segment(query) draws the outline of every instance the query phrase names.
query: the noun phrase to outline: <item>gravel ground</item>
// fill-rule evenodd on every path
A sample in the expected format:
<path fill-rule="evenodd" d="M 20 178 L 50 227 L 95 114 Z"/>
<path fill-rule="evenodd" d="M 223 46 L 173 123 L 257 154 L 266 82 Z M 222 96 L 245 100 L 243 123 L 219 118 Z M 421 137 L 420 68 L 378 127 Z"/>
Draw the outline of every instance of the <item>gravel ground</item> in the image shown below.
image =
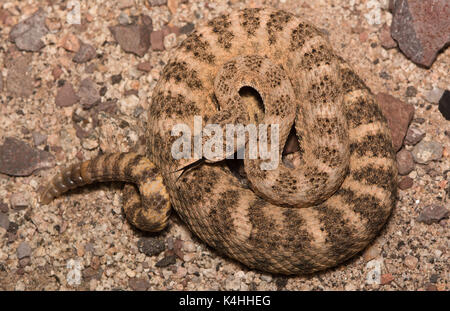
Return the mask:
<path fill-rule="evenodd" d="M 157 0 L 81 1 L 81 25 L 67 23 L 77 17 L 64 1 L 14 0 L 0 3 L 0 143 L 4 144 L 0 154 L 14 158 L 16 164 L 0 173 L 0 289 L 7 290 L 266 290 L 449 290 L 449 222 L 446 218 L 449 208 L 450 126 L 437 107 L 443 90 L 450 88 L 450 48 L 440 54 L 430 69 L 415 65 L 397 49 L 384 49 L 381 44 L 384 24 L 390 25 L 392 17 L 388 10 L 388 1 L 357 0 L 283 1 L 173 1 Z M 175 214 L 171 219 L 169 227 L 160 234 L 152 235 L 137 231 L 127 223 L 121 209 L 121 183 L 98 184 L 74 191 L 48 205 L 38 204 L 38 190 L 57 170 L 56 166 L 91 158 L 101 152 L 130 150 L 141 136 L 152 91 L 170 52 L 199 21 L 239 8 L 263 6 L 283 8 L 307 19 L 326 31 L 337 52 L 349 62 L 374 93 L 387 93 L 414 107 L 415 113 L 398 163 L 404 165 L 398 203 L 387 225 L 373 244 L 366 251 L 338 267 L 309 276 L 285 277 L 256 272 L 221 256 L 191 234 Z M 44 17 L 37 14 L 30 35 L 23 35 L 27 25 L 19 27 L 15 44 L 9 40 L 12 27 L 34 14 L 40 7 Z M 121 42 L 130 33 L 138 37 Z"/>

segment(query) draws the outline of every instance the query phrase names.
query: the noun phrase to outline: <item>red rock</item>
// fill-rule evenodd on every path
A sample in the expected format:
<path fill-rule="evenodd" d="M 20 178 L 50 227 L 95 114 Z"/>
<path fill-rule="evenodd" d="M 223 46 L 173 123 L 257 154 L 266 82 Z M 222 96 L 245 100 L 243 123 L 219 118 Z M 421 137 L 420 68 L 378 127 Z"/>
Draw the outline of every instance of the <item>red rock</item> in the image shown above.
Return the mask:
<path fill-rule="evenodd" d="M 412 154 L 408 151 L 404 149 L 402 149 L 397 153 L 396 157 L 398 169 L 398 173 L 401 175 L 406 175 L 410 173 L 415 167 L 414 160 Z"/>
<path fill-rule="evenodd" d="M 163 51 L 164 49 L 164 35 L 162 30 L 157 30 L 159 31 L 153 31 L 150 36 L 151 46 L 153 51 Z"/>
<path fill-rule="evenodd" d="M 386 23 L 380 30 L 379 39 L 383 48 L 387 49 L 391 49 L 396 47 L 397 46 L 397 42 L 393 39 L 391 35 L 390 28 Z"/>
<path fill-rule="evenodd" d="M 425 137 L 426 133 L 422 130 L 418 128 L 414 127 L 409 127 L 405 139 L 405 143 L 409 145 L 415 145 L 418 143 Z"/>
<path fill-rule="evenodd" d="M 46 12 L 40 8 L 30 17 L 26 19 L 14 26 L 11 30 L 9 34 L 9 39 L 16 44 L 17 48 L 21 50 L 31 51 L 36 52 L 43 48 L 45 43 L 40 39 L 48 33 L 48 30 L 45 23 L 46 16 Z"/>
<path fill-rule="evenodd" d="M 1 173 L 13 176 L 29 176 L 35 171 L 39 169 L 49 168 L 55 166 L 55 161 L 54 156 L 49 153 L 48 152 L 32 148 L 27 143 L 11 137 L 7 137 L 1 147 L 0 145 L 0 173 Z"/>
<path fill-rule="evenodd" d="M 63 73 L 63 72 L 60 66 L 55 66 L 52 71 L 52 75 L 54 79 L 54 80 L 58 80 Z"/>
<path fill-rule="evenodd" d="M 138 64 L 137 69 L 141 71 L 148 72 L 150 72 L 153 67 L 149 62 L 145 62 Z"/>
<path fill-rule="evenodd" d="M 409 58 L 416 63 L 426 67 L 430 67 L 436 58 L 439 51 L 447 45 L 450 41 L 450 4 L 448 0 L 435 0 L 431 1 L 417 0 L 397 0 L 394 5 L 391 29 L 391 35 L 398 43 L 400 50 Z"/>
<path fill-rule="evenodd" d="M 145 291 L 150 288 L 150 284 L 149 283 L 146 279 L 142 278 L 130 278 L 128 282 L 129 286 L 135 291 Z"/>
<path fill-rule="evenodd" d="M 391 275 L 393 274 L 388 273 L 386 274 L 382 274 L 380 280 L 381 285 L 385 285 L 391 283 L 394 279 L 395 278 Z"/>
<path fill-rule="evenodd" d="M 71 83 L 67 82 L 58 90 L 55 100 L 55 103 L 57 107 L 66 107 L 71 106 L 75 104 L 79 101 L 79 97 L 76 94 Z"/>
<path fill-rule="evenodd" d="M 413 179 L 408 176 L 403 176 L 398 184 L 398 186 L 401 190 L 405 190 L 411 188 L 413 185 Z"/>
<path fill-rule="evenodd" d="M 410 104 L 407 104 L 396 98 L 388 94 L 382 93 L 378 93 L 376 96 L 377 101 L 383 113 L 387 120 L 391 132 L 394 150 L 398 151 L 401 147 L 409 125 L 414 115 L 414 106 Z"/>
<path fill-rule="evenodd" d="M 115 39 L 119 44 L 125 52 L 133 53 L 141 57 L 146 54 L 150 46 L 150 37 L 151 27 L 144 25 L 117 25 L 109 28 Z"/>

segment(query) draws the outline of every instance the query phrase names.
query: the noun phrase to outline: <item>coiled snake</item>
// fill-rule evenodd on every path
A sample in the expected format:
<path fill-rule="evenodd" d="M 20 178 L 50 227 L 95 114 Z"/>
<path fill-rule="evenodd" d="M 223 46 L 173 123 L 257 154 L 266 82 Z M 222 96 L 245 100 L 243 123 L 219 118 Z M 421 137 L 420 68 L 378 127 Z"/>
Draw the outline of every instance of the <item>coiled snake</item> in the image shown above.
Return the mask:
<path fill-rule="evenodd" d="M 327 268 L 342 262 L 362 250 L 375 236 L 387 220 L 395 201 L 397 174 L 389 129 L 372 93 L 342 58 L 336 55 L 319 29 L 303 20 L 287 12 L 269 9 L 245 9 L 226 15 L 222 15 L 200 26 L 179 45 L 166 65 L 154 90 L 148 115 L 147 154 L 127 153 L 107 154 L 65 169 L 52 180 L 42 195 L 42 202 L 46 203 L 67 190 L 95 181 L 118 180 L 137 184 L 139 189 L 127 184 L 124 193 L 124 211 L 129 221 L 142 230 L 158 231 L 166 227 L 171 206 L 192 231 L 210 246 L 250 267 L 274 273 L 291 274 L 309 273 Z M 296 165 L 280 164 L 275 170 L 261 170 L 262 159 L 240 161 L 242 178 L 238 178 L 231 168 L 229 160 L 198 161 L 194 159 L 175 159 L 170 151 L 177 137 L 170 134 L 175 124 L 185 124 L 193 130 L 194 116 L 201 116 L 203 123 L 232 124 L 279 124 L 280 146 L 284 146 L 290 133 L 294 133 Z"/>

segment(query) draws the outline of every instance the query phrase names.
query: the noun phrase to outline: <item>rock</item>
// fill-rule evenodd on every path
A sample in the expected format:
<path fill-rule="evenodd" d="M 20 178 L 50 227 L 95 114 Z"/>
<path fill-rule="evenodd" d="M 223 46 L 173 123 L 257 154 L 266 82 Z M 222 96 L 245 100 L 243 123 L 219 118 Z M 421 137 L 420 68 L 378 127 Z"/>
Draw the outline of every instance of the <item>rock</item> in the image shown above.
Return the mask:
<path fill-rule="evenodd" d="M 430 67 L 436 58 L 439 51 L 450 42 L 450 6 L 447 0 L 436 0 L 432 1 L 414 0 L 399 0 L 395 2 L 393 13 L 393 18 L 391 28 L 391 35 L 398 43 L 400 50 L 409 58 L 414 62 L 425 67 Z"/>
<path fill-rule="evenodd" d="M 398 169 L 398 173 L 401 175 L 406 175 L 410 173 L 415 167 L 413 157 L 410 152 L 404 149 L 402 149 L 397 153 L 396 157 Z"/>
<path fill-rule="evenodd" d="M 0 70 L 0 94 L 3 90 L 3 77 L 1 73 L 2 69 L 1 67 Z"/>
<path fill-rule="evenodd" d="M 157 31 L 153 31 L 150 36 L 151 46 L 153 51 L 163 51 L 164 49 L 164 37 L 162 29 Z"/>
<path fill-rule="evenodd" d="M 413 180 L 412 178 L 408 176 L 403 176 L 398 184 L 398 186 L 401 190 L 405 190 L 411 188 L 413 185 Z"/>
<path fill-rule="evenodd" d="M 388 94 L 383 93 L 379 93 L 376 95 L 376 99 L 381 109 L 383 114 L 386 118 L 391 132 L 394 150 L 394 151 L 398 151 L 401 147 L 403 143 L 404 138 L 409 125 L 414 115 L 414 106 L 410 104 L 407 104 L 396 98 Z"/>
<path fill-rule="evenodd" d="M 137 291 L 145 291 L 149 289 L 150 288 L 150 284 L 146 279 L 142 278 L 130 278 L 128 282 L 128 283 L 132 290 Z"/>
<path fill-rule="evenodd" d="M 165 5 L 167 4 L 167 0 L 147 0 L 148 5 L 152 7 L 155 6 L 160 6 Z"/>
<path fill-rule="evenodd" d="M 79 101 L 79 98 L 75 92 L 73 87 L 71 83 L 69 82 L 65 82 L 63 86 L 59 89 L 55 98 L 55 103 L 57 107 L 67 107 L 71 106 L 75 104 Z"/>
<path fill-rule="evenodd" d="M 24 142 L 11 137 L 5 138 L 4 143 L 0 148 L 0 173 L 1 173 L 13 176 L 29 176 L 35 171 L 39 169 L 49 168 L 55 166 L 55 159 L 53 155 L 46 151 L 31 148 L 28 144 Z"/>
<path fill-rule="evenodd" d="M 179 34 L 188 34 L 192 32 L 194 30 L 195 26 L 193 23 L 189 23 L 180 28 L 179 32 L 181 33 Z"/>
<path fill-rule="evenodd" d="M 434 284 L 436 284 L 438 282 L 439 276 L 438 274 L 432 274 L 430 277 L 430 282 Z"/>
<path fill-rule="evenodd" d="M 154 237 L 150 237 L 148 238 L 141 238 L 138 242 L 137 246 L 138 244 L 139 251 L 143 253 L 148 256 L 155 256 L 159 254 L 165 250 L 165 245 L 163 240 L 159 238 Z"/>
<path fill-rule="evenodd" d="M 4 213 L 0 213 L 0 227 L 6 230 L 8 230 L 9 226 L 9 219 L 8 215 Z"/>
<path fill-rule="evenodd" d="M 95 83 L 89 78 L 85 78 L 87 79 L 82 80 L 77 95 L 80 99 L 80 104 L 82 105 L 83 109 L 90 109 L 101 101 L 101 97 Z"/>
<path fill-rule="evenodd" d="M 146 25 L 117 25 L 109 28 L 115 39 L 119 44 L 125 52 L 133 53 L 141 57 L 145 55 L 148 50 L 150 46 L 150 37 L 149 35 L 152 29 Z"/>
<path fill-rule="evenodd" d="M 88 282 L 93 279 L 100 280 L 103 273 L 103 270 L 101 269 L 96 270 L 91 267 L 88 267 L 82 271 L 82 276 L 84 281 Z"/>
<path fill-rule="evenodd" d="M 30 204 L 30 198 L 26 193 L 22 192 L 17 192 L 13 194 L 12 194 L 10 198 L 10 203 L 12 208 L 16 211 L 18 211 L 26 209 Z"/>
<path fill-rule="evenodd" d="M 425 291 L 438 291 L 438 289 L 436 285 L 431 283 L 427 283 L 425 286 Z"/>
<path fill-rule="evenodd" d="M 5 214 L 9 212 L 9 209 L 7 204 L 2 201 L 0 201 L 0 212 Z"/>
<path fill-rule="evenodd" d="M 87 138 L 85 139 L 83 139 L 81 143 L 82 147 L 87 150 L 92 150 L 96 149 L 99 145 L 98 141 L 97 139 Z"/>
<path fill-rule="evenodd" d="M 120 9 L 124 9 L 132 7 L 134 4 L 134 0 L 119 0 L 118 3 L 118 8 Z"/>
<path fill-rule="evenodd" d="M 166 267 L 170 265 L 172 265 L 176 263 L 176 256 L 174 255 L 168 255 L 159 261 L 154 265 L 157 267 Z"/>
<path fill-rule="evenodd" d="M 149 62 L 143 62 L 139 64 L 138 63 L 137 69 L 141 71 L 148 72 L 150 72 L 153 67 Z"/>
<path fill-rule="evenodd" d="M 404 260 L 404 264 L 410 269 L 413 270 L 417 267 L 418 261 L 418 259 L 416 257 L 409 255 L 407 256 L 406 256 Z"/>
<path fill-rule="evenodd" d="M 386 24 L 384 24 L 384 25 L 380 30 L 379 39 L 383 48 L 387 49 L 391 49 L 396 47 L 397 46 L 397 42 L 392 38 L 390 31 L 390 27 Z"/>
<path fill-rule="evenodd" d="M 421 164 L 427 164 L 434 160 L 439 160 L 442 156 L 443 152 L 443 148 L 441 144 L 437 142 L 433 141 L 422 141 L 413 148 L 412 153 L 415 162 Z"/>
<path fill-rule="evenodd" d="M 380 283 L 381 285 L 385 285 L 391 283 L 394 279 L 393 275 L 390 273 L 385 273 L 387 274 L 382 274 L 380 278 Z"/>
<path fill-rule="evenodd" d="M 417 93 L 417 89 L 413 86 L 408 86 L 406 90 L 406 91 L 405 95 L 408 97 L 415 97 Z"/>
<path fill-rule="evenodd" d="M 26 242 L 21 242 L 17 248 L 17 255 L 18 259 L 21 259 L 26 257 L 30 257 L 31 255 L 32 250 L 28 243 Z"/>
<path fill-rule="evenodd" d="M 32 135 L 33 140 L 34 144 L 34 146 L 38 146 L 42 144 L 45 144 L 47 140 L 47 135 L 44 135 L 38 132 L 33 132 Z"/>
<path fill-rule="evenodd" d="M 81 42 L 78 38 L 78 37 L 71 33 L 68 33 L 62 38 L 60 42 L 60 46 L 61 46 L 65 49 L 72 52 L 77 52 L 79 51 L 81 46 Z"/>
<path fill-rule="evenodd" d="M 405 143 L 408 145 L 415 145 L 418 143 L 425 137 L 426 133 L 422 130 L 418 128 L 411 126 L 410 128 L 409 126 L 407 133 L 405 137 Z"/>
<path fill-rule="evenodd" d="M 111 76 L 111 79 L 112 85 L 120 83 L 122 80 L 122 75 L 120 74 L 115 75 Z"/>
<path fill-rule="evenodd" d="M 11 30 L 9 34 L 9 39 L 16 44 L 17 48 L 28 51 L 36 52 L 43 48 L 45 45 L 41 38 L 49 32 L 45 24 L 46 14 L 44 10 L 40 8 L 39 10 L 35 12 L 32 16 L 26 19 L 14 26 Z"/>
<path fill-rule="evenodd" d="M 132 21 L 128 15 L 126 14 L 127 13 L 121 12 L 118 18 L 118 20 L 119 24 L 124 25 L 128 25 L 132 23 Z"/>
<path fill-rule="evenodd" d="M 62 69 L 58 65 L 54 67 L 52 71 L 52 75 L 54 79 L 54 80 L 58 80 L 63 73 Z"/>
<path fill-rule="evenodd" d="M 171 13 L 171 14 L 175 14 L 177 10 L 178 6 L 178 0 L 167 0 L 167 4 L 168 8 Z"/>
<path fill-rule="evenodd" d="M 31 55 L 18 55 L 11 60 L 7 65 L 8 71 L 6 82 L 6 89 L 11 95 L 23 98 L 26 98 L 32 95 L 34 88 L 33 83 L 33 79 L 31 75 Z"/>
<path fill-rule="evenodd" d="M 163 40 L 164 48 L 167 50 L 169 50 L 173 48 L 177 45 L 177 41 L 176 34 L 174 33 L 170 33 L 170 34 L 164 37 L 164 42 Z"/>
<path fill-rule="evenodd" d="M 31 261 L 32 260 L 28 257 L 26 257 L 19 260 L 19 266 L 22 267 L 22 268 L 27 266 L 30 265 Z"/>
<path fill-rule="evenodd" d="M 93 46 L 89 44 L 81 43 L 81 45 L 78 51 L 75 55 L 72 60 L 76 63 L 84 63 L 89 61 L 93 59 L 96 55 L 96 50 Z"/>
<path fill-rule="evenodd" d="M 450 120 L 450 91 L 446 90 L 445 91 L 439 101 L 439 110 L 443 116 L 446 120 Z"/>
<path fill-rule="evenodd" d="M 435 87 L 430 91 L 428 91 L 425 95 L 425 100 L 426 100 L 430 103 L 434 104 L 438 104 L 445 90 L 441 89 L 437 87 Z"/>
<path fill-rule="evenodd" d="M 436 223 L 445 218 L 449 216 L 450 212 L 450 211 L 443 206 L 441 205 L 430 205 L 426 207 L 425 207 L 420 214 L 417 219 L 417 221 L 422 222 L 427 224 Z"/>

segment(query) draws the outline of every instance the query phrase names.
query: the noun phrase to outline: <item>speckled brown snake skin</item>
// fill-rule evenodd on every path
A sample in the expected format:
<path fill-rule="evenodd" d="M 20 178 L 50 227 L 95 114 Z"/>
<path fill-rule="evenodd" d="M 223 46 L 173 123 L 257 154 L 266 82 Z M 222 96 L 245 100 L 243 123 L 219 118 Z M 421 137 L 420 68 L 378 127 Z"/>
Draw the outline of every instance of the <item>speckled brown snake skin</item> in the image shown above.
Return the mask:
<path fill-rule="evenodd" d="M 68 168 L 54 178 L 42 195 L 42 202 L 46 203 L 67 190 L 95 181 L 118 180 L 136 183 L 139 189 L 127 184 L 124 194 L 124 210 L 130 222 L 142 230 L 158 231 L 166 226 L 171 206 L 193 232 L 210 246 L 250 267 L 275 273 L 290 274 L 309 273 L 337 265 L 362 250 L 376 235 L 387 220 L 395 201 L 397 174 L 389 129 L 370 91 L 344 60 L 333 52 L 328 41 L 316 27 L 287 12 L 268 9 L 247 9 L 227 15 L 222 15 L 200 26 L 183 41 L 170 58 L 154 90 L 148 115 L 147 154 L 121 153 L 104 155 Z M 174 160 L 170 150 L 177 137 L 171 135 L 172 126 L 183 123 L 192 128 L 195 115 L 202 116 L 204 123 L 255 123 L 280 124 L 280 146 L 284 146 L 290 133 L 296 133 L 297 148 L 288 156 L 297 160 L 289 165 L 281 163 L 277 169 L 264 171 L 259 168 L 260 160 L 242 160 L 237 164 L 244 168 L 239 176 L 231 169 L 230 160 L 202 161 L 191 167 L 195 160 L 189 159 Z"/>

